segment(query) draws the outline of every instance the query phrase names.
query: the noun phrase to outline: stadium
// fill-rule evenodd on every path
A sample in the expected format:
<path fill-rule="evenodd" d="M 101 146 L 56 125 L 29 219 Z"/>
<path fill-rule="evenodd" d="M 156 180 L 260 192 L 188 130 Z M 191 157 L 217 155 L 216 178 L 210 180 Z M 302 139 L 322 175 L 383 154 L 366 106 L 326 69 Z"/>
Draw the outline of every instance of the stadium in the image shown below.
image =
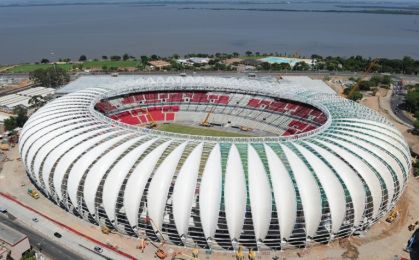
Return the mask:
<path fill-rule="evenodd" d="M 239 245 L 260 250 L 274 250 L 310 246 L 363 232 L 389 212 L 396 204 L 406 186 L 411 164 L 409 149 L 402 136 L 382 115 L 359 104 L 340 97 L 327 87 L 310 80 L 299 81 L 294 79 L 270 80 L 240 78 L 159 76 L 107 78 L 88 77 L 82 80 L 84 86 L 50 102 L 33 114 L 23 128 L 20 136 L 19 151 L 28 175 L 41 192 L 52 201 L 69 212 L 92 223 L 114 229 L 124 234 L 182 246 L 208 248 L 219 250 L 234 250 Z"/>

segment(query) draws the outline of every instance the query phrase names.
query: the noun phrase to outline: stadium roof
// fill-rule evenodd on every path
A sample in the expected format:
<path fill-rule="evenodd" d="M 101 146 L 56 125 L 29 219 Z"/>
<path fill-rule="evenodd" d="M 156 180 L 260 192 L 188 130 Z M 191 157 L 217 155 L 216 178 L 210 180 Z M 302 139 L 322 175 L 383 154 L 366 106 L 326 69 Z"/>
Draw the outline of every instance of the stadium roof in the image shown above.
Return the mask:
<path fill-rule="evenodd" d="M 209 77 L 189 76 L 185 77 L 149 76 L 127 75 L 120 75 L 117 77 L 113 77 L 109 75 L 93 76 L 82 76 L 63 87 L 57 90 L 57 94 L 66 94 L 81 90 L 88 88 L 93 88 L 97 87 L 112 90 L 118 90 L 136 86 L 153 81 L 158 82 L 166 83 L 170 81 L 173 85 L 187 84 L 184 82 L 201 82 L 206 85 L 211 84 L 233 84 L 238 85 L 235 87 L 244 88 L 249 87 L 249 84 L 255 84 L 260 86 L 265 85 L 272 86 L 270 87 L 285 89 L 290 88 L 302 90 L 308 89 L 322 93 L 327 93 L 334 94 L 335 92 L 326 84 L 320 80 L 313 80 L 306 76 L 284 76 L 282 80 L 277 81 L 276 79 L 270 77 L 260 78 L 254 80 L 250 80 L 244 77 Z"/>
<path fill-rule="evenodd" d="M 225 237 L 216 239 L 215 244 L 256 241 L 268 247 L 277 246 L 292 240 L 307 244 L 313 239 L 319 242 L 331 241 L 335 236 L 346 236 L 367 228 L 392 209 L 404 190 L 411 167 L 410 153 L 402 135 L 382 116 L 370 109 L 331 93 L 319 84 L 315 87 L 309 86 L 303 80 L 293 85 L 293 78 L 285 78 L 283 82 L 211 77 L 122 77 L 118 79 L 103 77 L 85 77 L 76 85 L 84 89 L 53 101 L 36 112 L 27 122 L 22 130 L 19 143 L 21 158 L 31 179 L 53 200 L 87 219 L 102 223 L 106 220 L 122 233 L 134 233 L 148 228 L 152 235 L 164 228 L 164 235 L 175 243 L 193 246 L 195 242 L 209 243 L 221 232 Z M 283 137 L 256 137 L 248 138 L 200 137 L 162 132 L 128 125 L 111 119 L 93 108 L 98 101 L 108 98 L 142 92 L 146 93 L 154 90 L 178 92 L 191 90 L 230 93 L 246 93 L 249 99 L 258 94 L 311 104 L 327 114 L 327 121 L 317 129 L 299 136 Z M 143 220 L 147 218 L 153 219 L 152 227 Z M 85 88 L 90 81 L 94 88 Z"/>

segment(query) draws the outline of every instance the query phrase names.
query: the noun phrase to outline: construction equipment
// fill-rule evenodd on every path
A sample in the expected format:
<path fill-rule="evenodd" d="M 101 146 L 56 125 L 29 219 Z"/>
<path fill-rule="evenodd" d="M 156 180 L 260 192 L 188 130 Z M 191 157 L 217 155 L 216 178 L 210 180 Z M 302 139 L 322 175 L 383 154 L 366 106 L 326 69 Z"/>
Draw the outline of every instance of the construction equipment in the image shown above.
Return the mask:
<path fill-rule="evenodd" d="M 399 214 L 400 213 L 396 210 L 394 209 L 391 211 L 390 212 L 386 219 L 386 222 L 390 223 L 390 224 L 394 222 L 398 216 Z"/>
<path fill-rule="evenodd" d="M 248 253 L 248 260 L 255 260 L 256 258 L 256 253 L 257 252 L 253 251 L 253 249 L 250 249 Z"/>
<path fill-rule="evenodd" d="M 7 143 L 4 143 L 0 144 L 0 150 L 5 151 L 9 151 L 10 149 L 10 145 Z"/>
<path fill-rule="evenodd" d="M 30 188 L 29 187 L 27 191 L 29 195 L 35 199 L 39 199 L 40 195 L 39 194 L 36 190 Z"/>
<path fill-rule="evenodd" d="M 242 126 L 240 126 L 240 130 L 243 131 L 247 131 L 245 132 L 249 131 L 252 131 L 253 129 L 248 127 Z"/>
<path fill-rule="evenodd" d="M 111 233 L 111 229 L 109 227 L 105 226 L 101 226 L 101 232 L 104 234 L 110 234 Z"/>
<path fill-rule="evenodd" d="M 156 122 L 149 111 L 148 112 L 148 108 L 146 111 L 148 120 L 149 122 L 146 127 L 152 129 L 150 128 L 154 128 L 157 127 L 157 123 Z"/>
<path fill-rule="evenodd" d="M 213 112 L 215 110 L 215 106 L 213 106 L 210 111 L 209 111 L 204 119 L 200 124 L 200 126 L 209 127 L 212 125 L 209 122 L 209 118 L 210 116 Z"/>
<path fill-rule="evenodd" d="M 243 250 L 241 246 L 240 245 L 235 255 L 236 260 L 244 260 Z"/>
<path fill-rule="evenodd" d="M 379 60 L 380 59 L 375 59 L 371 61 L 368 66 L 364 73 L 363 73 L 361 77 L 352 87 L 350 91 L 347 96 L 348 99 L 351 99 L 356 91 L 358 91 L 360 83 L 361 83 L 362 79 L 363 79 L 369 74 L 373 67 Z"/>
<path fill-rule="evenodd" d="M 163 249 L 159 248 L 158 248 L 155 253 L 155 256 L 159 258 L 160 259 L 164 260 L 167 256 L 167 254 Z"/>
<path fill-rule="evenodd" d="M 199 251 L 197 248 L 194 248 L 192 251 L 192 256 L 194 259 L 198 259 Z"/>
<path fill-rule="evenodd" d="M 416 227 L 418 224 L 419 226 L 419 221 L 417 221 L 414 223 L 409 225 L 408 228 L 409 231 L 413 231 Z"/>

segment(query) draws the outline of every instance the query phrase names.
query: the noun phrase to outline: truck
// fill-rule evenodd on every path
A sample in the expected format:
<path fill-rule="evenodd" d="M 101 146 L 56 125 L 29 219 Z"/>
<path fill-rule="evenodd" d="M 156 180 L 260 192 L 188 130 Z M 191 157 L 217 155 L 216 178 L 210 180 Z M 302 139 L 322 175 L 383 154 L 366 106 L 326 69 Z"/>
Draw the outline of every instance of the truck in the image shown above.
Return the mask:
<path fill-rule="evenodd" d="M 39 197 L 40 197 L 38 192 L 35 190 L 30 188 L 29 187 L 27 191 L 29 195 L 35 199 L 39 199 Z"/>

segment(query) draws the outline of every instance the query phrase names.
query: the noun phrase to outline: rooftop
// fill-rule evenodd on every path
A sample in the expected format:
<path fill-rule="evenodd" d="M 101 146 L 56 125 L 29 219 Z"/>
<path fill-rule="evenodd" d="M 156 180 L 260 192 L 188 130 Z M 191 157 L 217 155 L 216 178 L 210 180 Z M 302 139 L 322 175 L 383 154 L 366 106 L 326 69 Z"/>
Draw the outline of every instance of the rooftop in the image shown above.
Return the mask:
<path fill-rule="evenodd" d="M 158 68 L 170 67 L 168 66 L 172 65 L 168 62 L 163 60 L 153 60 L 155 61 L 150 61 L 148 62 L 149 64 Z"/>
<path fill-rule="evenodd" d="M 89 88 L 99 88 L 111 90 L 117 90 L 132 87 L 132 88 L 147 84 L 153 84 L 157 86 L 168 85 L 176 85 L 181 86 L 189 82 L 204 86 L 211 85 L 227 86 L 233 84 L 238 88 L 244 89 L 253 88 L 265 89 L 268 86 L 272 88 L 272 91 L 283 89 L 298 88 L 302 90 L 314 90 L 321 93 L 335 94 L 335 92 L 326 84 L 321 80 L 314 80 L 305 76 L 283 76 L 283 79 L 278 81 L 271 77 L 258 78 L 250 80 L 246 77 L 229 77 L 189 76 L 185 77 L 173 76 L 150 76 L 128 75 L 121 75 L 117 77 L 112 77 L 108 75 L 101 75 L 97 76 L 82 76 L 63 87 L 57 90 L 57 94 L 66 94 Z"/>

